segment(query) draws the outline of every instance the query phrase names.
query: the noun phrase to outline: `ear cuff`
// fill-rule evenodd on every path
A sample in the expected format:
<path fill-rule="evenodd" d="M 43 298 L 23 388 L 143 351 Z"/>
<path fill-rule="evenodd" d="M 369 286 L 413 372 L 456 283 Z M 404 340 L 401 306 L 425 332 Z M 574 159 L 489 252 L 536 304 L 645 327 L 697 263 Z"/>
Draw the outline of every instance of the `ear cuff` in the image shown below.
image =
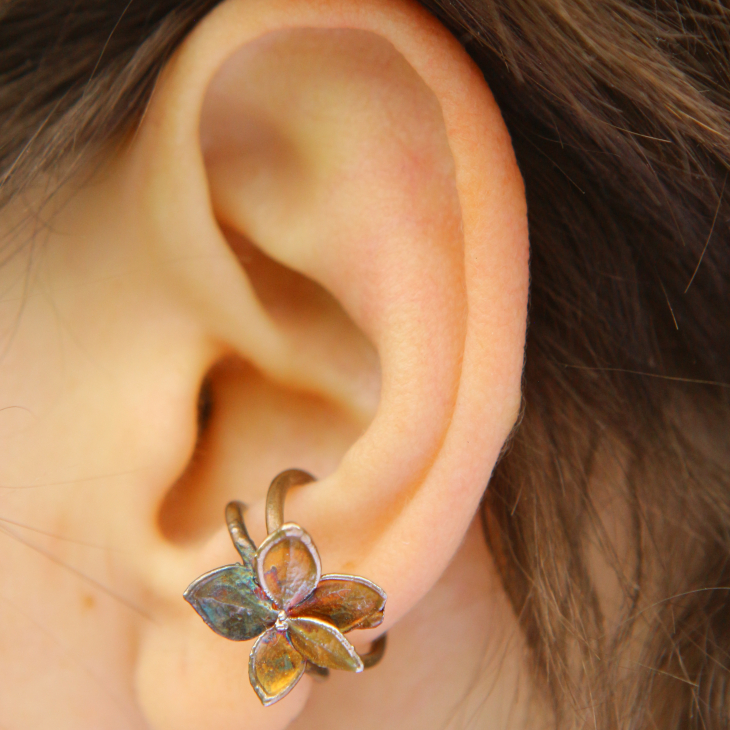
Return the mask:
<path fill-rule="evenodd" d="M 352 630 L 374 628 L 382 623 L 387 596 L 379 586 L 362 577 L 336 574 L 322 575 L 320 556 L 311 538 L 298 524 L 283 522 L 285 496 L 290 488 L 314 481 L 314 477 L 304 471 L 292 469 L 281 473 L 271 482 L 266 499 L 266 523 L 268 536 L 257 549 L 247 531 L 243 518 L 245 505 L 236 501 L 227 504 L 225 515 L 231 538 L 241 557 L 241 563 L 220 567 L 201 576 L 188 587 L 183 596 L 213 631 L 229 640 L 244 641 L 258 637 L 249 655 L 249 677 L 256 694 L 266 707 L 288 695 L 305 672 L 319 679 L 327 678 L 331 669 L 359 672 L 377 665 L 385 653 L 386 633 L 377 639 L 367 654 L 359 654 L 344 635 Z"/>

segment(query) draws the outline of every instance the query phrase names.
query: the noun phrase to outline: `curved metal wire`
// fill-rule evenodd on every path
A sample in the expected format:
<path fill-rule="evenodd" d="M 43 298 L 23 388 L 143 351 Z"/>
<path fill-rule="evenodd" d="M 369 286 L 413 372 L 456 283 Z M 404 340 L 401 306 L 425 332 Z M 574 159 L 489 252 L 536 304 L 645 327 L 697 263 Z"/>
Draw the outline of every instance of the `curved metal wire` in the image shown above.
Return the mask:
<path fill-rule="evenodd" d="M 249 535 L 243 519 L 243 513 L 246 509 L 246 505 L 239 501 L 232 501 L 226 505 L 225 515 L 229 533 L 233 542 L 243 561 L 253 567 L 256 562 L 256 547 Z"/>
<path fill-rule="evenodd" d="M 295 469 L 289 469 L 276 476 L 271 483 L 267 494 L 266 505 L 266 527 L 269 534 L 279 529 L 284 522 L 284 504 L 287 492 L 292 487 L 306 484 L 315 481 L 314 477 L 306 471 Z"/>
<path fill-rule="evenodd" d="M 372 644 L 369 651 L 363 654 L 359 654 L 363 662 L 364 669 L 372 668 L 380 662 L 384 655 L 387 643 L 387 632 L 376 639 Z"/>

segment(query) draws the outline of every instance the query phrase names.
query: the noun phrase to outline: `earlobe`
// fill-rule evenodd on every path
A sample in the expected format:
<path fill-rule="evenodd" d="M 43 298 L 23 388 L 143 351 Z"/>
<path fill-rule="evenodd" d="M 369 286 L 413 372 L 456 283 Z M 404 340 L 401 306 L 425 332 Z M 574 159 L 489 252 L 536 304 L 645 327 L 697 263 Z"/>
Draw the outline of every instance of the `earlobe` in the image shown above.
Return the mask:
<path fill-rule="evenodd" d="M 265 483 L 282 467 L 301 466 L 327 478 L 292 493 L 288 515 L 315 536 L 327 573 L 365 574 L 390 594 L 383 630 L 401 619 L 432 586 L 462 541 L 518 410 L 527 299 L 527 235 L 524 194 L 507 132 L 484 81 L 457 43 L 421 9 L 406 3 L 229 2 L 204 19 L 166 69 L 138 134 L 121 164 L 138 231 L 160 266 L 165 290 L 206 335 L 212 346 L 191 392 L 211 368 L 215 405 L 207 442 L 187 467 L 190 451 L 177 454 L 183 474 L 171 499 L 169 481 L 146 494 L 148 531 L 132 559 L 159 607 L 158 622 L 143 631 L 136 684 L 148 718 L 155 728 L 186 728 L 212 721 L 220 728 L 235 727 L 242 707 L 251 708 L 247 727 L 285 725 L 301 708 L 307 693 L 299 687 L 264 717 L 244 681 L 221 679 L 245 664 L 250 644 L 231 644 L 211 635 L 179 596 L 194 576 L 232 561 L 222 513 L 226 500 L 238 497 L 251 503 L 248 521 L 258 542 L 262 539 Z M 273 454 L 284 462 L 242 494 L 243 453 L 265 471 Z M 284 424 L 298 424 L 289 443 L 281 437 Z M 242 441 L 258 429 L 250 450 Z M 294 461 L 303 442 L 310 452 Z"/>

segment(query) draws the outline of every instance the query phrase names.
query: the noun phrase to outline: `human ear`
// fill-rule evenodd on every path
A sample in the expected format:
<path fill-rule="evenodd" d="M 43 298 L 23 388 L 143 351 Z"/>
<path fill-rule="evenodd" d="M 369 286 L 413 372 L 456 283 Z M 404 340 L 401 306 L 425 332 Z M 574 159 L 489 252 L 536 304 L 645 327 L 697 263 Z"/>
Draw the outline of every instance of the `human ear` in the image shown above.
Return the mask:
<path fill-rule="evenodd" d="M 106 362 L 112 361 L 121 387 L 91 437 L 101 444 L 98 473 L 128 473 L 122 498 L 103 507 L 95 516 L 127 545 L 114 561 L 151 619 L 134 624 L 133 681 L 146 721 L 156 729 L 284 727 L 301 710 L 312 687 L 308 677 L 280 704 L 264 710 L 247 684 L 248 644 L 229 643 L 212 634 L 180 596 L 198 574 L 236 560 L 223 520 L 224 505 L 234 497 L 249 503 L 247 521 L 257 543 L 263 538 L 263 499 L 269 478 L 284 467 L 303 467 L 324 478 L 291 493 L 286 518 L 302 525 L 316 541 L 326 572 L 359 574 L 381 585 L 389 595 L 383 627 L 363 634 L 361 648 L 404 616 L 434 584 L 462 541 L 518 412 L 526 317 L 528 244 L 524 192 L 505 125 L 480 73 L 456 41 L 423 10 L 409 2 L 227 0 L 202 21 L 167 65 L 136 133 L 94 184 L 87 185 L 59 217 L 71 231 L 74 213 L 88 221 L 83 235 L 68 235 L 59 249 L 117 278 L 113 298 L 105 288 L 93 303 L 68 285 L 56 300 L 79 331 L 94 332 Z M 210 384 L 213 407 L 202 431 L 195 414 L 202 382 Z M 80 275 L 57 250 L 52 268 L 69 279 Z M 91 403 L 90 385 L 79 383 L 75 398 Z"/>

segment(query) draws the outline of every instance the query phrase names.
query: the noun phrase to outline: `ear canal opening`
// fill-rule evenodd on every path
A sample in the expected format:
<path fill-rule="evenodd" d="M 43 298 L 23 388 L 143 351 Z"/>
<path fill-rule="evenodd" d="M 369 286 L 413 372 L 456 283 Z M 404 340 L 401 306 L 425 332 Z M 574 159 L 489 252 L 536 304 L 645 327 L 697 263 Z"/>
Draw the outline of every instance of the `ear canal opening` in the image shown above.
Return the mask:
<path fill-rule="evenodd" d="M 231 499 L 250 503 L 264 498 L 272 477 L 287 468 L 299 467 L 323 477 L 333 472 L 374 415 L 377 398 L 370 414 L 364 419 L 362 404 L 353 404 L 326 390 L 326 385 L 318 392 L 285 383 L 254 367 L 244 353 L 231 351 L 208 370 L 199 387 L 198 396 L 189 416 L 197 421 L 197 440 L 179 476 L 165 494 L 158 511 L 158 527 L 165 540 L 178 545 L 202 542 L 224 526 L 224 507 Z M 355 393 L 364 389 L 379 390 L 379 370 L 376 352 L 331 294 L 311 280 L 268 257 L 241 235 L 225 230 L 230 245 L 275 326 L 294 341 L 315 349 L 325 365 L 347 373 Z"/>

